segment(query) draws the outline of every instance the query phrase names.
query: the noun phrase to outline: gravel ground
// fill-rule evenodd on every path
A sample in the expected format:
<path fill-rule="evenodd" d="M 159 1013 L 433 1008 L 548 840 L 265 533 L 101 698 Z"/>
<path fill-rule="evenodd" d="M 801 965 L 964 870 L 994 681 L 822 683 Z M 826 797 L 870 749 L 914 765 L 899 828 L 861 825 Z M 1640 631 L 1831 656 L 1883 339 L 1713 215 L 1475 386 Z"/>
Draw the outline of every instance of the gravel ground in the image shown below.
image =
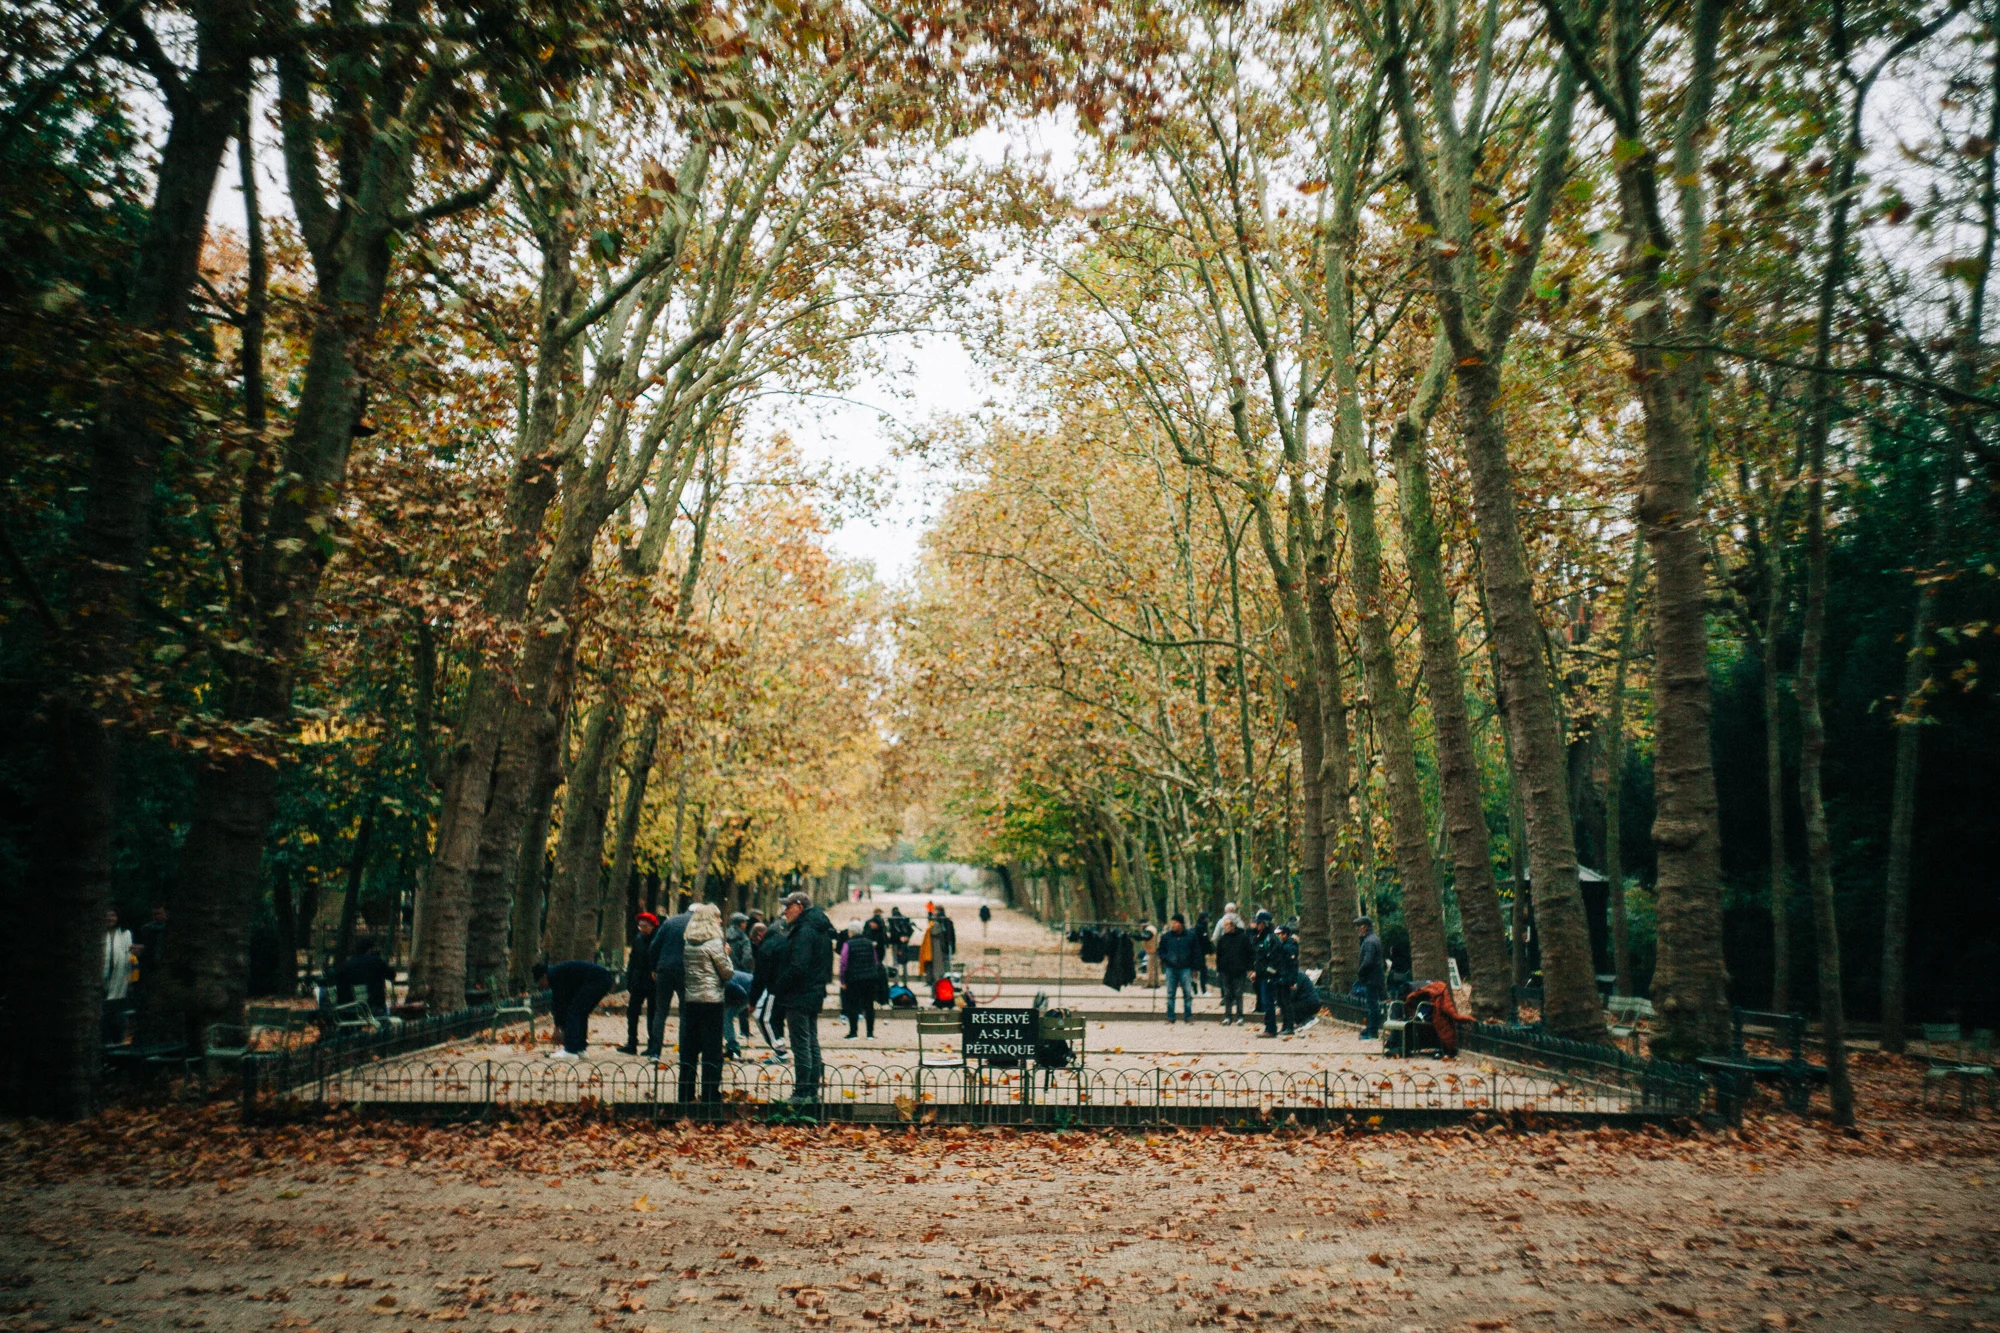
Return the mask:
<path fill-rule="evenodd" d="M 70 1130 L 12 1127 L 0 1149 L 0 1328 L 258 1329 L 681 1330 L 715 1327 L 1154 1329 L 1174 1328 L 1551 1329 L 1575 1324 L 1682 1329 L 2000 1328 L 2000 1138 L 1992 1122 L 1927 1121 L 1930 1143 L 1869 1132 L 1856 1139 L 1774 1118 L 1719 1137 L 1617 1132 L 1229 1135 L 1218 1132 L 1149 1135 L 765 1128 L 631 1129 L 574 1121 L 451 1129 L 340 1124 L 247 1132 L 215 1113 L 119 1114 Z"/>

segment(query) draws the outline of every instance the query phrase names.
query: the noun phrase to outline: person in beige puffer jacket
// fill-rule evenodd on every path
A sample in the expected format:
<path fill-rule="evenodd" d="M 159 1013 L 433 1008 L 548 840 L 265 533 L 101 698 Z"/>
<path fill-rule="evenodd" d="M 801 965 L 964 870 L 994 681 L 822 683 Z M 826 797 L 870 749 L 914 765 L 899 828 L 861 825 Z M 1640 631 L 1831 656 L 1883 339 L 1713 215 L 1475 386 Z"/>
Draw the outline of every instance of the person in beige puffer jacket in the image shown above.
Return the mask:
<path fill-rule="evenodd" d="M 679 1028 L 679 1100 L 684 1104 L 693 1101 L 697 1056 L 702 1077 L 702 1101 L 712 1103 L 721 1101 L 725 986 L 734 973 L 727 950 L 719 909 L 711 903 L 698 903 L 691 908 L 684 941 L 684 1001 Z"/>

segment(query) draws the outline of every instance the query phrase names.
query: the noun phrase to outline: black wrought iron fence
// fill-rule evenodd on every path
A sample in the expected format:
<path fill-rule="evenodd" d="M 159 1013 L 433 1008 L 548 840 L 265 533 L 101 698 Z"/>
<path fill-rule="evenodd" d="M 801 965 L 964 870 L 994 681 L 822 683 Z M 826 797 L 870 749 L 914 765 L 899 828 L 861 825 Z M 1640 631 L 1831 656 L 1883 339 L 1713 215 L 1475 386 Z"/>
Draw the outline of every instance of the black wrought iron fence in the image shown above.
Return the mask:
<path fill-rule="evenodd" d="M 816 1117 L 887 1122 L 1106 1124 L 1316 1121 L 1418 1111 L 1449 1119 L 1476 1113 L 1618 1117 L 1678 1113 L 1626 1089 L 1591 1081 L 1489 1070 L 1304 1071 L 1196 1070 L 1157 1068 L 1016 1069 L 892 1065 L 828 1066 L 816 1105 L 795 1106 L 792 1070 L 784 1065 L 728 1064 L 717 1101 L 682 1100 L 677 1067 L 629 1059 L 554 1060 L 540 1056 L 458 1057 L 419 1054 L 318 1071 L 312 1078 L 246 1084 L 246 1113 L 253 1118 L 286 1118 L 338 1109 L 387 1111 L 464 1118 L 523 1108 L 584 1108 L 646 1118 L 782 1116 L 809 1109 Z"/>
<path fill-rule="evenodd" d="M 398 1022 L 373 1031 L 336 1033 L 300 1046 L 251 1053 L 240 1060 L 244 1117 L 254 1118 L 260 1106 L 275 1099 L 297 1099 L 301 1089 L 330 1086 L 348 1072 L 440 1046 L 457 1038 L 492 1032 L 505 1025 L 500 1018 L 503 1011 L 488 1003 L 444 1014 Z M 546 992 L 526 1001 L 537 1015 L 547 1013 L 548 1002 Z"/>

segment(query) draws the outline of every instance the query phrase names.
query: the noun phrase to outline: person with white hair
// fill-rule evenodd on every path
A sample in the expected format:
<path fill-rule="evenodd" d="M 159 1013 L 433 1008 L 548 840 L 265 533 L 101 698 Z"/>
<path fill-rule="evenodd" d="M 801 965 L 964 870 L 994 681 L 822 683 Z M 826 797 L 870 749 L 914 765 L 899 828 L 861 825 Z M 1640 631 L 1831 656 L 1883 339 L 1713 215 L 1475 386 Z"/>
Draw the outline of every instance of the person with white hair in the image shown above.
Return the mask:
<path fill-rule="evenodd" d="M 1221 916 L 1215 924 L 1210 934 L 1211 945 L 1218 944 L 1230 922 L 1235 921 L 1240 929 L 1244 925 L 1238 911 L 1238 904 L 1234 902 L 1226 902 Z"/>
<path fill-rule="evenodd" d="M 867 1037 L 874 1036 L 874 1006 L 879 998 L 886 998 L 886 975 L 875 945 L 865 932 L 863 923 L 855 920 L 848 925 L 837 955 L 837 971 L 841 992 L 841 1012 L 847 1023 L 846 1037 L 851 1040 L 857 1035 L 857 1023 L 865 1022 Z"/>
<path fill-rule="evenodd" d="M 724 930 L 718 907 L 705 901 L 691 907 L 683 941 L 684 997 L 679 1033 L 679 1101 L 684 1104 L 694 1100 L 697 1058 L 700 1066 L 703 1103 L 720 1103 L 724 1050 L 723 1032 L 726 986 L 734 973 L 724 939 Z"/>

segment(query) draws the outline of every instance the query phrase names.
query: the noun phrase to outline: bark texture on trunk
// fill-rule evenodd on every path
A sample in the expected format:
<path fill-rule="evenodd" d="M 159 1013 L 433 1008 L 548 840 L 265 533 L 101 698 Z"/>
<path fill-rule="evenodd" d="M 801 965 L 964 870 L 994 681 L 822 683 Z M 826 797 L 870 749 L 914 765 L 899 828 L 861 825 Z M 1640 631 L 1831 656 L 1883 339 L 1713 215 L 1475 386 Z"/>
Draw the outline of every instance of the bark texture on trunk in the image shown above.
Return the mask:
<path fill-rule="evenodd" d="M 601 698 L 587 716 L 565 788 L 562 820 L 543 933 L 543 953 L 552 961 L 596 958 L 599 914 L 603 885 L 602 867 L 604 831 L 611 793 L 611 774 L 622 730 L 623 708 L 615 698 Z"/>
<path fill-rule="evenodd" d="M 1504 675 L 1514 774 L 1525 816 L 1535 921 L 1542 957 L 1545 997 L 1544 1024 L 1555 1036 L 1601 1042 L 1607 1036 L 1580 890 L 1564 748 L 1547 668 L 1526 549 L 1520 531 L 1497 377 L 1483 366 L 1458 368 L 1459 402 L 1480 537 L 1481 566 L 1491 618 L 1495 662 Z"/>
<path fill-rule="evenodd" d="M 1781 604 L 1774 551 L 1771 555 L 1762 648 L 1763 658 L 1762 705 L 1765 731 L 1766 801 L 1770 907 L 1773 941 L 1773 973 L 1771 1009 L 1788 1013 L 1792 995 L 1791 979 L 1792 965 L 1789 880 L 1788 876 L 1779 676 L 1777 665 L 1777 636 Z"/>
<path fill-rule="evenodd" d="M 1644 575 L 1645 545 L 1643 539 L 1635 541 L 1620 617 L 1618 647 L 1613 676 L 1606 731 L 1605 848 L 1605 873 L 1608 881 L 1610 922 L 1614 961 L 1614 995 L 1632 996 L 1632 969 L 1622 844 L 1622 796 L 1625 753 L 1625 693 Z"/>
<path fill-rule="evenodd" d="M 659 713 L 648 714 L 632 746 L 614 839 L 609 884 L 609 892 L 623 893 L 634 874 L 634 857 L 637 834 L 661 726 Z M 622 919 L 615 923 L 615 935 L 608 921 L 600 934 L 600 947 L 609 953 L 620 947 L 633 927 L 631 919 L 639 909 L 636 900 Z"/>
<path fill-rule="evenodd" d="M 167 128 L 120 318 L 130 332 L 154 339 L 155 354 L 122 376 L 114 364 L 85 444 L 89 461 L 68 568 L 68 614 L 51 665 L 60 682 L 39 709 L 40 725 L 23 729 L 39 764 L 29 878 L 61 892 L 35 892 L 25 883 L 0 893 L 0 925 L 47 952 L 36 981 L 12 978 L 0 990 L 0 1096 L 7 1111 L 69 1119 L 91 1114 L 101 1098 L 104 917 L 110 902 L 121 738 L 92 695 L 130 666 L 138 595 L 149 554 L 163 424 L 186 410 L 156 391 L 177 381 L 210 202 L 229 141 L 241 132 L 251 67 L 243 43 L 254 28 L 242 5 L 232 2 L 192 5 L 194 64 L 166 94 Z"/>
<path fill-rule="evenodd" d="M 1349 718 L 1343 679 L 1343 664 L 1328 582 L 1319 578 L 1312 589 L 1310 611 L 1316 657 L 1322 757 L 1320 772 L 1319 810 L 1327 868 L 1325 874 L 1328 970 L 1343 985 L 1357 975 L 1358 945 L 1352 923 L 1360 904 L 1355 876 L 1355 838 L 1350 809 L 1351 767 Z"/>
<path fill-rule="evenodd" d="M 1350 583 L 1358 617 L 1362 676 L 1381 751 L 1389 809 L 1389 833 L 1401 883 L 1404 922 L 1410 937 L 1412 976 L 1418 981 L 1446 979 L 1448 950 L 1441 901 L 1405 697 L 1397 675 L 1382 582 L 1382 555 L 1374 502 L 1376 474 L 1358 443 L 1358 426 L 1342 470 L 1341 491 L 1346 517 Z"/>
<path fill-rule="evenodd" d="M 1908 644 L 1902 686 L 1903 716 L 1898 727 L 1892 784 L 1890 832 L 1885 882 L 1881 984 L 1881 1050 L 1898 1053 L 1904 1048 L 1908 911 L 1922 729 L 1915 713 L 1926 678 L 1924 645 L 1929 632 L 1935 601 L 1934 585 L 1926 582 L 1919 590 Z"/>
<path fill-rule="evenodd" d="M 1486 822 L 1480 768 L 1466 698 L 1455 617 L 1443 570 L 1441 548 L 1421 430 L 1409 417 L 1398 422 L 1392 437 L 1397 483 L 1401 540 L 1413 587 L 1420 632 L 1422 670 L 1436 733 L 1440 794 L 1453 862 L 1455 890 L 1472 971 L 1472 1007 L 1477 1018 L 1495 1020 L 1506 1016 L 1509 960 L 1505 929 L 1493 873 L 1491 840 Z"/>
<path fill-rule="evenodd" d="M 527 985 L 534 963 L 538 960 L 549 868 L 548 840 L 552 824 L 555 800 L 562 778 L 559 736 L 549 736 L 538 758 L 537 776 L 530 796 L 527 820 L 515 851 L 516 889 L 511 906 L 510 946 L 507 963 L 509 981 L 515 988 Z"/>
<path fill-rule="evenodd" d="M 165 935 L 163 966 L 148 992 L 143 1024 L 150 1039 L 185 1042 L 199 1050 L 211 1023 L 240 1023 L 247 992 L 250 929 L 256 913 L 262 855 L 277 796 L 278 770 L 274 764 L 247 757 L 204 766 L 196 777 L 195 817 L 181 849 L 179 869 L 167 899 L 170 928 Z"/>

